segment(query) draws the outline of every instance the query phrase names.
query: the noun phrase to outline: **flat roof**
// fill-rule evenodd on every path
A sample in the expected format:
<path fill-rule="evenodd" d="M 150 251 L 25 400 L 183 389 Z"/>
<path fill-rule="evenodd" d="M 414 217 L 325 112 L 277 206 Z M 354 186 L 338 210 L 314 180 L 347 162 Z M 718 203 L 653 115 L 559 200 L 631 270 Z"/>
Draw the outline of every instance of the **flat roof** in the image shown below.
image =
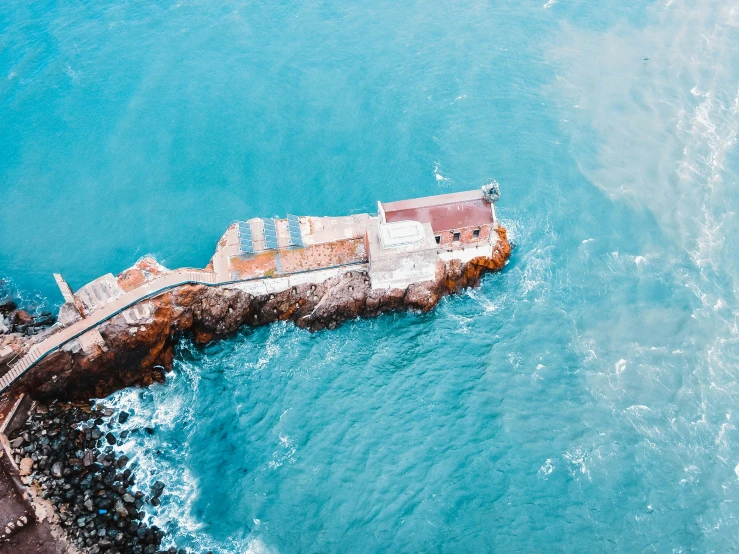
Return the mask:
<path fill-rule="evenodd" d="M 444 231 L 493 223 L 492 207 L 484 200 L 482 190 L 477 190 L 454 193 L 381 204 L 385 214 L 386 222 L 390 223 L 408 220 L 430 223 L 432 228 L 435 232 Z"/>
<path fill-rule="evenodd" d="M 415 221 L 399 221 L 390 223 L 380 224 L 379 229 L 380 238 L 383 248 L 390 248 L 423 243 L 424 239 L 424 232 L 422 223 Z"/>

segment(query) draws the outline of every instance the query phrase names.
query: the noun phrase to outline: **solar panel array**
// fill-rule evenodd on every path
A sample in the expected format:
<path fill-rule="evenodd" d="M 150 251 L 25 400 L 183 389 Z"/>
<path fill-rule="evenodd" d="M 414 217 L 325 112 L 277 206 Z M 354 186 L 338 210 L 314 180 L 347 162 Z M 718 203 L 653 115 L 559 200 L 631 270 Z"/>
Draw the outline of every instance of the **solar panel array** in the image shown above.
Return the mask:
<path fill-rule="evenodd" d="M 303 247 L 302 234 L 300 229 L 299 218 L 296 216 L 287 214 L 288 227 L 290 236 L 290 245 L 294 246 Z"/>
<path fill-rule="evenodd" d="M 265 247 L 267 249 L 278 249 L 277 234 L 275 220 L 272 218 L 263 218 L 264 225 Z"/>
<path fill-rule="evenodd" d="M 238 224 L 239 248 L 241 254 L 254 254 L 254 249 L 252 235 L 250 226 L 247 222 L 239 221 Z"/>

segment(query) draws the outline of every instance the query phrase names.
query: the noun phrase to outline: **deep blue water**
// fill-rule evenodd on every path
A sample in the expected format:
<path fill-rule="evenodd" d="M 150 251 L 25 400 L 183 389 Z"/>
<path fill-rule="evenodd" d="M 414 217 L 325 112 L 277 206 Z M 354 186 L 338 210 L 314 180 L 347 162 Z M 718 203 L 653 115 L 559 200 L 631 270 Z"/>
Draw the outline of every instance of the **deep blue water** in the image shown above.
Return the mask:
<path fill-rule="evenodd" d="M 202 349 L 183 341 L 166 384 L 118 393 L 106 401 L 135 412 L 126 427 L 156 424 L 156 434 L 128 441 L 144 482 L 159 478 L 169 485 L 154 519 L 166 523 L 178 545 L 227 552 L 726 552 L 739 549 L 739 384 L 738 224 L 739 198 L 739 6 L 727 1 L 599 2 L 380 2 L 6 2 L 0 17 L 0 271 L 24 298 L 55 306 L 61 301 L 50 273 L 60 270 L 75 288 L 106 271 L 119 272 L 148 252 L 170 267 L 205 264 L 229 221 L 261 215 L 373 212 L 376 202 L 474 188 L 494 176 L 504 189 L 499 212 L 516 245 L 510 264 L 473 291 L 445 300 L 432 314 L 397 314 L 313 334 L 283 324 L 249 331 Z"/>

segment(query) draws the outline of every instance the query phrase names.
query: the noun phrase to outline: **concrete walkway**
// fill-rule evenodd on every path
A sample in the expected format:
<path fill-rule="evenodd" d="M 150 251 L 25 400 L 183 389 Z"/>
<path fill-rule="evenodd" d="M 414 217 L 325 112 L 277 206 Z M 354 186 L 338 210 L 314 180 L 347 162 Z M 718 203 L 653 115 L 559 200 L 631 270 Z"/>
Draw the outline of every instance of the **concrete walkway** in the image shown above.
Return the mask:
<path fill-rule="evenodd" d="M 97 326 L 143 300 L 154 297 L 167 290 L 186 284 L 202 284 L 212 286 L 231 284 L 238 284 L 249 287 L 249 292 L 256 294 L 266 294 L 284 289 L 270 285 L 284 279 L 288 283 L 285 288 L 309 281 L 308 275 L 326 278 L 333 275 L 333 271 L 366 266 L 366 263 L 352 262 L 341 265 L 287 273 L 275 278 L 258 277 L 236 280 L 230 280 L 228 271 L 224 271 L 221 262 L 219 274 L 199 269 L 183 268 L 172 271 L 114 299 L 89 315 L 34 345 L 4 376 L 0 377 L 0 393 L 4 392 L 32 367 L 46 356 L 68 342 L 83 335 Z"/>
<path fill-rule="evenodd" d="M 173 271 L 127 293 L 114 300 L 95 312 L 54 334 L 33 346 L 0 380 L 0 394 L 6 390 L 29 369 L 44 357 L 64 344 L 80 336 L 97 325 L 113 317 L 123 310 L 146 298 L 154 296 L 166 290 L 185 284 L 205 284 L 212 285 L 217 284 L 215 273 L 200 270 L 183 268 Z"/>

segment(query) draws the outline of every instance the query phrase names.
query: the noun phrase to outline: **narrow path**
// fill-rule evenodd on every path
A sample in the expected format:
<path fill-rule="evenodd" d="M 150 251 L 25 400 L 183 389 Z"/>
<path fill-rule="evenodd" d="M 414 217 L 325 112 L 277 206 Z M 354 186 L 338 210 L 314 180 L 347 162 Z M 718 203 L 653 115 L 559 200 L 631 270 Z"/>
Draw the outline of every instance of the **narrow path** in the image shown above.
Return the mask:
<path fill-rule="evenodd" d="M 65 328 L 32 347 L 0 380 L 0 394 L 6 390 L 29 369 L 47 355 L 69 341 L 85 333 L 90 329 L 114 316 L 123 310 L 144 299 L 158 294 L 166 290 L 185 284 L 203 284 L 212 285 L 217 284 L 215 273 L 185 268 L 173 271 L 125 294 L 105 305 L 88 316 Z"/>
<path fill-rule="evenodd" d="M 189 268 L 181 268 L 153 280 L 111 301 L 88 316 L 61 330 L 33 346 L 7 373 L 0 378 L 0 393 L 4 392 L 33 366 L 53 351 L 142 300 L 156 296 L 165 291 L 186 284 L 201 284 L 212 286 L 270 280 L 262 277 L 258 277 L 236 280 L 229 280 L 227 271 L 219 276 L 213 272 Z M 280 277 L 289 277 L 342 268 L 347 270 L 351 267 L 364 266 L 366 262 L 351 262 L 346 264 L 280 274 Z"/>

